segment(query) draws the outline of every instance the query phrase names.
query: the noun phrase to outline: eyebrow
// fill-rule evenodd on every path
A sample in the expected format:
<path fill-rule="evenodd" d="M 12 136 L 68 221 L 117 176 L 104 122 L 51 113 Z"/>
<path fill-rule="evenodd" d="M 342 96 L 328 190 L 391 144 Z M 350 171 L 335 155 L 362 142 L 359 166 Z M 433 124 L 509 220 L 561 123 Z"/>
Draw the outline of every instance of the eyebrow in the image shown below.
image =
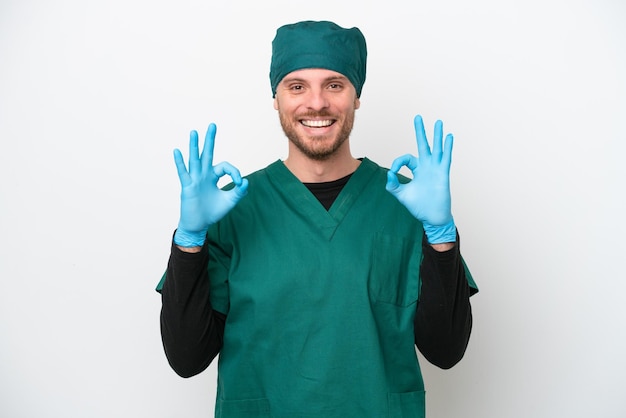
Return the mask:
<path fill-rule="evenodd" d="M 333 81 L 344 81 L 349 80 L 344 76 L 340 74 L 336 75 L 330 76 L 324 79 L 323 82 L 327 83 Z M 306 83 L 308 81 L 304 79 L 297 77 L 286 77 L 281 81 L 284 83 L 298 82 L 302 82 Z"/>

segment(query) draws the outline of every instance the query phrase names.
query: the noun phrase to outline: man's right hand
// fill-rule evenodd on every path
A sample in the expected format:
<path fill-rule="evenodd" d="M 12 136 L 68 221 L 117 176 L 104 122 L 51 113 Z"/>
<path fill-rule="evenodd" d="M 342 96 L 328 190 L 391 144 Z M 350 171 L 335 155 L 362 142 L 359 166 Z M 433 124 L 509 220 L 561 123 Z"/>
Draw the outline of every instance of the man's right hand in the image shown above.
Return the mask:
<path fill-rule="evenodd" d="M 207 130 L 201 156 L 199 155 L 198 134 L 195 130 L 190 133 L 188 171 L 184 162 L 182 154 L 178 149 L 174 149 L 174 158 L 182 188 L 181 195 L 181 207 L 179 224 L 174 237 L 174 243 L 181 247 L 201 247 L 204 243 L 209 225 L 217 222 L 229 212 L 247 192 L 248 180 L 242 178 L 239 170 L 227 162 L 223 162 L 213 166 L 213 157 L 216 125 L 211 123 Z M 221 190 L 217 185 L 219 179 L 225 175 L 229 175 L 235 187 L 227 191 Z"/>

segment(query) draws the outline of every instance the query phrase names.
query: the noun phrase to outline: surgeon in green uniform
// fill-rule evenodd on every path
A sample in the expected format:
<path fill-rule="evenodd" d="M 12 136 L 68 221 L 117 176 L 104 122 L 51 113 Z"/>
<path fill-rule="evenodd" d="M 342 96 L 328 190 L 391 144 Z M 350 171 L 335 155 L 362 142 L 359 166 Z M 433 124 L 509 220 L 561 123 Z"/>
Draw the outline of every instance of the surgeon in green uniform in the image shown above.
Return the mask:
<path fill-rule="evenodd" d="M 168 267 L 157 289 L 162 293 L 161 331 L 165 351 L 171 367 L 184 378 L 200 373 L 219 355 L 215 417 L 321 417 L 424 417 L 425 393 L 416 351 L 416 346 L 427 360 L 445 369 L 454 366 L 463 356 L 469 340 L 472 322 L 470 296 L 478 290 L 460 254 L 459 236 L 451 211 L 449 177 L 453 137 L 449 134 L 444 138 L 442 122 L 435 123 L 431 150 L 421 117 L 415 118 L 418 157 L 409 154 L 397 158 L 387 170 L 367 158 L 353 158 L 350 148 L 350 136 L 366 73 L 366 42 L 359 28 L 343 28 L 331 22 L 304 21 L 279 27 L 272 45 L 270 80 L 275 106 L 288 142 L 288 157 L 244 177 L 229 163 L 212 164 L 216 125 L 210 124 L 200 154 L 197 131 L 191 132 L 188 165 L 176 149 L 175 160 L 182 187 L 180 220 L 174 235 Z M 232 184 L 221 190 L 216 185 L 220 177 L 231 176 Z M 413 173 L 410 179 L 397 174 L 404 165 Z"/>

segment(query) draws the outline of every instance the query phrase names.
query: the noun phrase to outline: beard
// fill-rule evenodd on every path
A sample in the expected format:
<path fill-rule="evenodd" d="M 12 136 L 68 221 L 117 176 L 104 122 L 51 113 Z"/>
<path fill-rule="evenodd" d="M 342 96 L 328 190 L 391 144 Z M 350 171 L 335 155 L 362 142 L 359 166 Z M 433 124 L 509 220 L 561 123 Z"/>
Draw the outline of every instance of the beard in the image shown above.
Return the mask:
<path fill-rule="evenodd" d="M 297 133 L 297 128 L 300 123 L 297 118 L 290 119 L 279 110 L 279 117 L 282 128 L 289 141 L 295 145 L 297 149 L 310 159 L 320 161 L 326 160 L 332 156 L 343 144 L 349 137 L 353 127 L 355 112 L 354 111 L 348 112 L 343 120 L 335 118 L 327 112 L 310 112 L 304 115 L 299 115 L 300 118 L 305 117 L 313 118 L 316 117 L 327 117 L 335 119 L 335 124 L 340 123 L 341 129 L 334 139 L 328 135 L 318 135 L 302 137 Z"/>

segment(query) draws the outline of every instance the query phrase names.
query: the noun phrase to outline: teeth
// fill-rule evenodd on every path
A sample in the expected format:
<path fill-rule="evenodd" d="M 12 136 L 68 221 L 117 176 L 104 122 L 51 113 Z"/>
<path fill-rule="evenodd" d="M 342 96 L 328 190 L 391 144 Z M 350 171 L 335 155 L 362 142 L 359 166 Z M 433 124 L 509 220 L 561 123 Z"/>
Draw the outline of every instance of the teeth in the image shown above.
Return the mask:
<path fill-rule="evenodd" d="M 332 120 L 302 120 L 301 123 L 306 126 L 309 127 L 315 127 L 317 128 L 330 126 L 333 123 Z"/>

